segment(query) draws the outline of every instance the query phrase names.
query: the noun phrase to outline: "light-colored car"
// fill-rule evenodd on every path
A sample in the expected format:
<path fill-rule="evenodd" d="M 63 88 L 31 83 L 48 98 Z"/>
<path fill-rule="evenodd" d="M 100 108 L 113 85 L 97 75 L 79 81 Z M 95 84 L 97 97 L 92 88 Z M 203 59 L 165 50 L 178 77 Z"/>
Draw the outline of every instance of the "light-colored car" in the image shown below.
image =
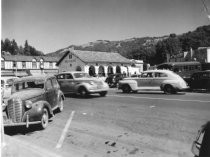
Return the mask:
<path fill-rule="evenodd" d="M 135 92 L 136 92 L 139 90 L 160 90 L 165 92 L 163 93 L 168 93 L 172 94 L 173 93 L 177 93 L 178 91 L 182 91 L 188 89 L 187 83 L 183 80 L 180 76 L 173 72 L 168 70 L 151 70 L 147 71 L 143 71 L 140 78 L 126 78 L 120 81 L 119 84 L 118 89 L 121 89 L 124 93 L 128 93 L 132 91 Z"/>
<path fill-rule="evenodd" d="M 59 73 L 56 77 L 60 85 L 61 89 L 65 94 L 72 93 L 79 94 L 83 97 L 93 93 L 99 93 L 101 97 L 102 96 L 106 96 L 107 93 L 109 88 L 107 83 L 106 83 L 102 80 L 98 78 L 89 76 L 89 74 L 79 71 L 81 72 L 75 71 L 69 71 L 71 72 L 67 72 Z"/>

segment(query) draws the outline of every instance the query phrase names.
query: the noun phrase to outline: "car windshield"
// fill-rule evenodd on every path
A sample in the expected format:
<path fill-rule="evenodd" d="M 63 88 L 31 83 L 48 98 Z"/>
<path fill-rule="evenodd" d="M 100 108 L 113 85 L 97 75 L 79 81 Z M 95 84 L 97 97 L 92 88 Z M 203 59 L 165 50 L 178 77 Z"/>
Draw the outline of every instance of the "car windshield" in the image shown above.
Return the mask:
<path fill-rule="evenodd" d="M 74 73 L 74 77 L 77 78 L 85 78 L 90 77 L 90 75 L 86 73 Z"/>
<path fill-rule="evenodd" d="M 29 89 L 34 88 L 38 88 L 43 89 L 44 87 L 44 82 L 42 81 L 33 81 L 29 82 L 16 82 L 18 83 L 14 84 L 14 88 L 13 91 L 16 91 L 17 93 L 17 91 Z"/>

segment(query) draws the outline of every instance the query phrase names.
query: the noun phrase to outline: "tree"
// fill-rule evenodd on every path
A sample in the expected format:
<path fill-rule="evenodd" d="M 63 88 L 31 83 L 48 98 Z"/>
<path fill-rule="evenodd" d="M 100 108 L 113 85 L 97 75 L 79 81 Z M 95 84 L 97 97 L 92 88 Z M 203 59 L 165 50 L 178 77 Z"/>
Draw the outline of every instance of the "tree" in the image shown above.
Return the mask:
<path fill-rule="evenodd" d="M 24 46 L 24 54 L 26 55 L 30 55 L 30 48 L 27 40 L 26 39 Z"/>

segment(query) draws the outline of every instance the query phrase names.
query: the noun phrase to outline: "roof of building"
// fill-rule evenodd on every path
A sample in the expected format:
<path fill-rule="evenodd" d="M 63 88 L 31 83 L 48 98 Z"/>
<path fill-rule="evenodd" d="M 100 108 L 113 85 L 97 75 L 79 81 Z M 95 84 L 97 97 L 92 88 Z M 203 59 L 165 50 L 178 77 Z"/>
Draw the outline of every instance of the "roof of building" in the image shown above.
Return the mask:
<path fill-rule="evenodd" d="M 118 53 L 108 52 L 89 51 L 73 50 L 67 49 L 69 50 L 65 50 L 66 52 L 61 58 L 58 62 L 57 65 L 59 65 L 62 61 L 70 52 L 77 57 L 83 61 L 83 62 L 88 63 L 97 62 L 114 63 L 130 63 L 132 62 L 128 59 L 122 56 Z"/>
<path fill-rule="evenodd" d="M 40 61 L 42 59 L 44 60 L 42 61 L 53 62 L 57 62 L 59 59 L 59 57 L 45 56 L 32 56 L 16 55 L 3 55 L 0 57 L 4 58 L 5 61 L 32 61 L 33 59 L 37 59 L 35 60 Z"/>

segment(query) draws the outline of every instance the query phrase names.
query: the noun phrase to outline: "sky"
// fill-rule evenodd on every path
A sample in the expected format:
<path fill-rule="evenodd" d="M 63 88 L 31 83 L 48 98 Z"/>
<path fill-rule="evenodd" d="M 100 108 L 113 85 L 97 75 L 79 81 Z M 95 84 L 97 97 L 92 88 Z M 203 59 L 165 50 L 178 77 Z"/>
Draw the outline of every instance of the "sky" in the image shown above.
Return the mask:
<path fill-rule="evenodd" d="M 1 39 L 4 40 L 7 38 L 11 40 L 14 38 L 18 45 L 24 46 L 26 39 L 30 45 L 46 54 L 71 45 L 73 44 L 78 45 L 84 44 L 98 40 L 109 40 L 111 41 L 129 39 L 135 37 L 157 37 L 172 34 L 170 33 L 180 34 L 195 30 L 199 26 L 209 25 L 210 21 L 207 17 L 204 7 L 201 0 L 2 0 L 1 9 Z M 208 9 L 210 9 L 210 0 L 204 0 Z"/>

